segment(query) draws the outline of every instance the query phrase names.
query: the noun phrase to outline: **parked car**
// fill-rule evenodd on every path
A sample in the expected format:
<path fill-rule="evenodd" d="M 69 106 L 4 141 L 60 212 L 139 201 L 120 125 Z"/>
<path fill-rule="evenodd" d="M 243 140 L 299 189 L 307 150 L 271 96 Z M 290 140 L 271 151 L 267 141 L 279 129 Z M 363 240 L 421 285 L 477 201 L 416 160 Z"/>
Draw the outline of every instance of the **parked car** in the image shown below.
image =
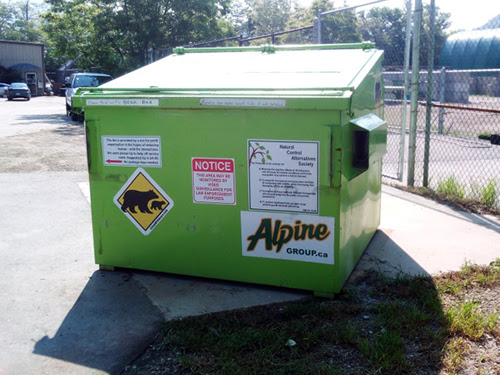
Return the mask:
<path fill-rule="evenodd" d="M 0 83 L 0 96 L 2 97 L 7 96 L 7 92 L 10 85 L 5 83 Z"/>
<path fill-rule="evenodd" d="M 24 98 L 29 101 L 31 97 L 30 89 L 28 88 L 27 84 L 18 82 L 17 83 L 13 83 L 11 84 L 9 90 L 8 88 L 7 96 L 9 101 L 13 100 L 15 98 Z"/>
<path fill-rule="evenodd" d="M 73 108 L 72 103 L 72 98 L 75 94 L 78 88 L 83 87 L 97 87 L 113 79 L 110 75 L 106 74 L 98 73 L 74 73 L 69 77 L 68 77 L 65 83 L 66 88 L 65 92 L 66 100 L 66 105 L 67 115 L 71 117 L 74 122 L 78 120 L 83 121 L 83 110 L 80 108 Z"/>

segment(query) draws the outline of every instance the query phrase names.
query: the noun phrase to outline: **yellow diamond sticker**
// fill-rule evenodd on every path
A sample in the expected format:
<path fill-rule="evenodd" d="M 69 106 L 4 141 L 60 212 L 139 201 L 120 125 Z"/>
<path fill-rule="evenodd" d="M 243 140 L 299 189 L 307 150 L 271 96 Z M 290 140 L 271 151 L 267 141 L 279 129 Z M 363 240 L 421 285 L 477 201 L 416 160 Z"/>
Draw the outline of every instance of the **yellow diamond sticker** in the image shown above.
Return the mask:
<path fill-rule="evenodd" d="M 138 168 L 127 181 L 115 196 L 114 201 L 117 206 L 144 235 L 148 235 L 173 207 L 173 201 L 157 183 L 142 168 Z"/>

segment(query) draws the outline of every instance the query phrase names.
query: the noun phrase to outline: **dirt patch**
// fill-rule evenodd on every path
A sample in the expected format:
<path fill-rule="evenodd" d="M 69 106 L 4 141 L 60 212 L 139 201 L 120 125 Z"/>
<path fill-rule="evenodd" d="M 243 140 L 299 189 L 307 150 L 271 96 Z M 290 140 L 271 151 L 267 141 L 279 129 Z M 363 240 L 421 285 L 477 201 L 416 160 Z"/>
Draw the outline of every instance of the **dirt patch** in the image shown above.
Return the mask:
<path fill-rule="evenodd" d="M 84 129 L 82 124 L 75 123 L 74 125 L 66 125 L 59 127 L 55 130 L 46 130 L 33 133 L 8 137 L 4 138 L 0 138 L 0 173 L 17 173 L 38 172 L 51 171 L 49 172 L 70 171 L 83 171 L 87 169 L 86 148 Z"/>

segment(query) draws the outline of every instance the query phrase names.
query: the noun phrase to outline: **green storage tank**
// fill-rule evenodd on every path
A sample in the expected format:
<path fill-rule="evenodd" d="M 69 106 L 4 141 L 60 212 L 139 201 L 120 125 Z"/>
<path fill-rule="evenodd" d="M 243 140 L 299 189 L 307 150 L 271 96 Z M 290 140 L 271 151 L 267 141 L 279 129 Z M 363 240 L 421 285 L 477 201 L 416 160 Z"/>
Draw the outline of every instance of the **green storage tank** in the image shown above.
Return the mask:
<path fill-rule="evenodd" d="M 74 97 L 74 105 L 84 107 L 88 153 L 91 205 L 96 263 L 104 269 L 121 267 L 273 285 L 314 291 L 318 296 L 331 296 L 340 290 L 376 231 L 380 221 L 381 165 L 386 145 L 386 125 L 383 119 L 382 53 L 369 43 L 330 45 L 175 49 L 174 54 L 110 82 L 99 88 L 83 89 Z"/>

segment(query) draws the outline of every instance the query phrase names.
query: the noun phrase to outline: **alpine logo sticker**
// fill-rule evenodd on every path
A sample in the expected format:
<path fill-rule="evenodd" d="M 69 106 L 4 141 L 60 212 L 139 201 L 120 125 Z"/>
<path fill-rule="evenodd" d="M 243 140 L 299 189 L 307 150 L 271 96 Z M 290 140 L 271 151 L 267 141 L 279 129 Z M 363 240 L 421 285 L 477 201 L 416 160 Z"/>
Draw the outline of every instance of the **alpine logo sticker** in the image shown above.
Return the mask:
<path fill-rule="evenodd" d="M 283 214 L 241 211 L 241 227 L 242 255 L 245 256 L 265 258 L 328 264 L 334 264 L 334 236 L 335 226 L 333 217 L 324 217 L 308 215 Z"/>

